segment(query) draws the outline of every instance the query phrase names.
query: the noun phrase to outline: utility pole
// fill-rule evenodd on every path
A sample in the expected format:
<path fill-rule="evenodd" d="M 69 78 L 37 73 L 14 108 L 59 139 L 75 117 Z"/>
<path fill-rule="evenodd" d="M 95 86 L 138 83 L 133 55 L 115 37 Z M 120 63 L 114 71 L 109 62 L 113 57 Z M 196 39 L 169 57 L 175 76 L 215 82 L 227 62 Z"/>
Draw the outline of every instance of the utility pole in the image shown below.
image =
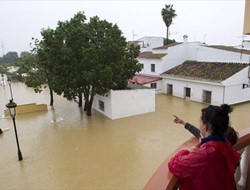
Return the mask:
<path fill-rule="evenodd" d="M 1 42 L 2 52 L 2 56 L 4 56 L 4 44 L 2 40 Z"/>
<path fill-rule="evenodd" d="M 134 33 L 134 29 L 132 32 L 133 41 L 134 41 L 134 37 L 138 35 Z"/>

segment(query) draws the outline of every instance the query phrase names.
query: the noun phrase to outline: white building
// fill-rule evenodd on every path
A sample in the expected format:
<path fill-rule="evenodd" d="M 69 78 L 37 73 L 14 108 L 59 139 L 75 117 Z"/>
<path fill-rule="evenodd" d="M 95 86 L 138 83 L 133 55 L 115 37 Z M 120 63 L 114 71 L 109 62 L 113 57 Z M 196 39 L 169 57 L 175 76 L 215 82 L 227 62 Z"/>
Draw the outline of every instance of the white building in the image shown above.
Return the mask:
<path fill-rule="evenodd" d="M 211 103 L 214 104 L 226 103 L 233 104 L 250 100 L 249 88 L 245 88 L 249 86 L 248 69 L 248 65 L 250 57 L 250 51 L 246 49 L 241 49 L 228 46 L 211 46 L 198 42 L 188 42 L 187 36 L 185 36 L 183 43 L 176 43 L 164 46 L 156 47 L 151 49 L 143 50 L 137 59 L 143 66 L 142 71 L 133 78 L 131 82 L 145 86 L 151 87 L 156 89 L 156 93 L 168 93 L 169 91 L 167 85 L 174 83 L 172 95 L 185 98 L 187 97 L 183 90 L 183 85 L 188 86 L 192 84 L 192 92 L 190 92 L 190 99 L 201 102 L 210 102 L 202 97 L 206 91 L 213 92 L 211 95 Z M 212 78 L 215 83 L 210 81 L 210 79 L 204 82 L 205 78 L 192 80 L 192 76 L 187 76 L 179 78 L 168 75 L 166 72 L 184 63 L 189 60 L 195 61 L 199 63 L 206 62 L 211 62 L 217 65 L 224 63 L 232 64 L 231 66 L 236 65 L 234 63 L 239 66 L 243 64 L 245 69 L 239 70 L 240 74 L 232 73 L 222 80 L 215 75 Z M 237 92 L 237 97 L 231 97 L 230 92 L 239 88 L 241 88 Z M 205 84 L 211 87 L 203 93 L 202 88 Z M 179 90 L 176 90 L 178 86 L 182 86 Z M 144 41 L 142 37 L 139 41 Z M 220 72 L 224 72 L 223 68 Z M 143 79 L 147 77 L 147 81 Z M 242 87 L 244 83 L 244 90 Z M 219 88 L 221 90 L 214 90 Z M 155 37 L 158 41 L 157 37 Z"/>
<path fill-rule="evenodd" d="M 104 96 L 97 95 L 94 97 L 93 108 L 111 119 L 117 119 L 136 115 L 153 112 L 155 111 L 155 90 L 150 88 L 142 87 L 135 85 L 131 85 L 131 84 L 127 87 L 131 88 L 127 90 L 111 90 L 106 94 L 108 95 Z"/>
<path fill-rule="evenodd" d="M 182 64 L 161 74 L 163 78 L 164 93 L 179 97 L 184 98 L 195 101 L 207 103 L 215 105 L 225 104 L 223 103 L 231 104 L 242 103 L 240 102 L 250 101 L 250 96 L 249 75 L 249 68 L 248 64 L 236 63 L 202 62 L 191 61 L 187 61 Z"/>
<path fill-rule="evenodd" d="M 146 88 L 129 90 L 110 90 L 106 96 L 95 95 L 93 104 L 93 108 L 112 119 L 117 119 L 155 111 L 155 93 L 163 93 L 200 102 L 210 103 L 216 105 L 224 103 L 233 104 L 246 101 L 250 101 L 250 84 L 249 64 L 250 51 L 224 46 L 209 46 L 203 43 L 197 42 L 188 42 L 187 36 L 185 36 L 183 43 L 176 43 L 163 46 L 163 38 L 159 37 L 148 37 L 142 38 L 134 42 L 140 46 L 141 52 L 138 58 L 139 63 L 142 64 L 142 71 L 129 81 L 132 83 L 141 85 Z"/>

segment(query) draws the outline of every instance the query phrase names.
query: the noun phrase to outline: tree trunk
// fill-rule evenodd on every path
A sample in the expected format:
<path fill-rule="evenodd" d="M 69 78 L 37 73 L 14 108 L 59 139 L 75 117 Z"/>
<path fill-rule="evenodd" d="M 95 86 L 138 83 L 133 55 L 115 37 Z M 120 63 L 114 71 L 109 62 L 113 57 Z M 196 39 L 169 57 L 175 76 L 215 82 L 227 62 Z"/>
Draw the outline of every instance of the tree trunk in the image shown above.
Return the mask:
<path fill-rule="evenodd" d="M 51 87 L 49 85 L 50 97 L 50 106 L 53 106 L 54 100 L 53 95 L 53 91 Z"/>
<path fill-rule="evenodd" d="M 93 104 L 94 96 L 91 96 L 91 97 L 88 103 L 87 108 L 87 116 L 91 116 L 92 104 Z"/>
<path fill-rule="evenodd" d="M 84 111 L 87 111 L 88 103 L 89 101 L 87 97 L 85 96 L 84 95 L 85 100 L 84 107 Z"/>
<path fill-rule="evenodd" d="M 79 93 L 79 97 L 77 98 L 79 98 L 78 107 L 82 107 L 82 93 Z"/>
<path fill-rule="evenodd" d="M 169 42 L 169 27 L 167 27 L 166 42 L 168 45 Z"/>

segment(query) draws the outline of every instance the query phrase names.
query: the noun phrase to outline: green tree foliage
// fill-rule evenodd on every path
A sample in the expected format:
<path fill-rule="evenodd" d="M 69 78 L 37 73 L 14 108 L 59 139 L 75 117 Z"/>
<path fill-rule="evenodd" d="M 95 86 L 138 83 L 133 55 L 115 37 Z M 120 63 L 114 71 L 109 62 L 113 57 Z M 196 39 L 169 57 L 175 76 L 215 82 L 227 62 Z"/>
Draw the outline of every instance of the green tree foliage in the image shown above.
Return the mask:
<path fill-rule="evenodd" d="M 112 87 L 123 89 L 127 86 L 127 80 L 133 77 L 135 73 L 140 71 L 141 67 L 137 62 L 136 58 L 139 54 L 139 47 L 132 46 L 128 46 L 126 39 L 122 35 L 121 31 L 116 24 L 114 25 L 110 23 L 105 20 L 100 20 L 97 16 L 90 19 L 88 25 L 89 43 L 88 47 L 84 50 L 85 57 L 84 55 L 85 68 L 84 72 L 87 77 L 85 78 L 87 84 L 84 89 L 85 107 L 84 107 L 87 112 L 87 115 L 90 115 L 94 96 L 97 94 L 103 95 L 107 93 Z"/>
<path fill-rule="evenodd" d="M 0 66 L 0 74 L 8 74 L 8 71 L 6 67 L 2 66 Z"/>
<path fill-rule="evenodd" d="M 172 23 L 173 19 L 178 15 L 175 12 L 174 8 L 173 10 L 173 5 L 165 5 L 165 8 L 162 9 L 161 14 L 164 22 L 167 28 L 166 38 L 167 40 L 167 45 L 169 42 L 168 43 L 169 36 L 169 28 Z"/>
<path fill-rule="evenodd" d="M 34 42 L 33 43 L 34 46 L 30 54 L 25 54 L 25 56 L 21 57 L 18 62 L 19 68 L 19 74 L 26 73 L 27 77 L 25 82 L 27 86 L 32 87 L 33 87 L 35 92 L 39 92 L 40 93 L 44 88 L 49 87 L 50 95 L 50 105 L 52 106 L 54 102 L 53 93 L 53 77 L 55 76 L 53 72 L 55 68 L 54 66 L 55 66 L 53 61 L 54 55 L 53 49 L 52 48 L 54 44 L 52 43 L 53 41 L 54 30 L 47 28 L 49 29 L 42 29 L 41 33 L 42 37 L 41 41 L 38 40 L 33 38 Z"/>
<path fill-rule="evenodd" d="M 18 56 L 17 52 L 8 52 L 8 53 L 4 55 L 4 56 L 0 58 L 0 65 L 2 63 L 6 64 L 7 63 L 14 63 L 18 60 Z"/>
<path fill-rule="evenodd" d="M 59 94 L 63 94 L 63 96 L 70 100 L 74 99 L 74 100 L 78 99 L 79 100 L 78 104 L 80 108 L 82 105 L 82 101 L 83 89 L 86 84 L 86 80 L 84 74 L 85 67 L 84 64 L 84 51 L 88 44 L 89 39 L 85 22 L 86 18 L 84 14 L 77 13 L 70 21 L 58 22 L 58 25 L 55 31 L 53 40 L 56 45 L 56 50 L 54 47 L 53 49 L 55 53 L 54 61 L 55 65 L 54 64 L 56 79 L 54 82 L 54 91 Z"/>
<path fill-rule="evenodd" d="M 3 56 L 3 58 L 11 61 L 12 62 L 16 61 L 18 59 L 18 55 L 17 52 L 8 52 L 7 54 Z"/>
<path fill-rule="evenodd" d="M 175 39 L 168 39 L 164 38 L 164 45 L 175 43 L 176 43 Z"/>
<path fill-rule="evenodd" d="M 59 22 L 55 30 L 50 29 L 44 30 L 41 32 L 43 39 L 38 43 L 36 43 L 37 69 L 44 72 L 50 89 L 60 95 L 63 94 L 63 96 L 70 100 L 78 100 L 78 106 L 81 107 L 83 98 L 85 100 L 84 105 L 84 109 L 87 113 L 87 115 L 91 115 L 92 104 L 95 94 L 105 95 L 113 87 L 121 89 L 126 87 L 128 79 L 133 77 L 135 73 L 140 71 L 141 67 L 136 58 L 139 54 L 139 47 L 132 46 L 128 46 L 126 40 L 122 35 L 121 31 L 116 24 L 109 23 L 105 20 L 100 20 L 97 16 L 90 18 L 89 22 L 86 22 L 86 18 L 83 12 L 79 12 L 71 19 L 69 21 Z"/>
<path fill-rule="evenodd" d="M 27 51 L 22 51 L 20 54 L 20 58 L 30 55 L 31 53 Z"/>
<path fill-rule="evenodd" d="M 42 85 L 45 84 L 46 81 L 44 73 L 41 72 L 38 68 L 37 62 L 36 55 L 32 54 L 27 54 L 26 56 L 19 58 L 19 59 L 17 63 L 18 68 L 19 66 L 18 73 L 21 79 L 25 78 L 25 84 L 29 87 L 33 87 L 35 92 L 39 92 L 39 94 L 42 90 Z"/>

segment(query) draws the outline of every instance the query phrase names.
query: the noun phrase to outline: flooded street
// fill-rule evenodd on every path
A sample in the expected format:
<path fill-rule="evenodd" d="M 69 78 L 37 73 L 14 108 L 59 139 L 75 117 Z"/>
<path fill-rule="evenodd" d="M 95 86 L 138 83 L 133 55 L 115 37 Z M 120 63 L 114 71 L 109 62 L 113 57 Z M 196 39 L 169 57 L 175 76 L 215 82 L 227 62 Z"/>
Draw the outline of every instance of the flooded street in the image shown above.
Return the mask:
<path fill-rule="evenodd" d="M 67 100 L 60 96 L 55 95 L 54 110 L 48 105 L 50 101 L 49 97 L 48 88 L 40 94 L 35 94 L 32 88 L 27 88 L 23 83 L 12 83 L 13 99 L 18 105 L 28 103 L 46 103 L 48 106 L 48 111 L 17 115 L 16 122 L 20 147 L 23 157 L 23 161 L 19 162 L 17 158 L 17 149 L 13 125 L 11 118 L 0 118 L 0 128 L 11 128 L 0 136 L 0 189 L 6 190 L 13 189 L 21 189 L 30 190 L 37 189 L 50 190 L 54 189 L 95 190 L 141 190 L 155 171 L 167 157 L 174 150 L 192 136 L 180 125 L 173 124 L 173 114 L 177 115 L 187 121 L 198 126 L 201 108 L 207 105 L 161 94 L 156 96 L 156 112 L 116 120 L 112 120 L 92 109 L 92 117 L 87 117 L 80 107 L 79 109 L 75 102 Z M 250 103 L 246 103 L 235 106 L 231 116 L 231 123 L 234 128 L 239 131 L 250 126 L 249 121 L 249 117 Z M 10 91 L 8 86 L 4 88 L 0 85 L 0 115 L 3 115 L 3 111 L 10 98 Z"/>

